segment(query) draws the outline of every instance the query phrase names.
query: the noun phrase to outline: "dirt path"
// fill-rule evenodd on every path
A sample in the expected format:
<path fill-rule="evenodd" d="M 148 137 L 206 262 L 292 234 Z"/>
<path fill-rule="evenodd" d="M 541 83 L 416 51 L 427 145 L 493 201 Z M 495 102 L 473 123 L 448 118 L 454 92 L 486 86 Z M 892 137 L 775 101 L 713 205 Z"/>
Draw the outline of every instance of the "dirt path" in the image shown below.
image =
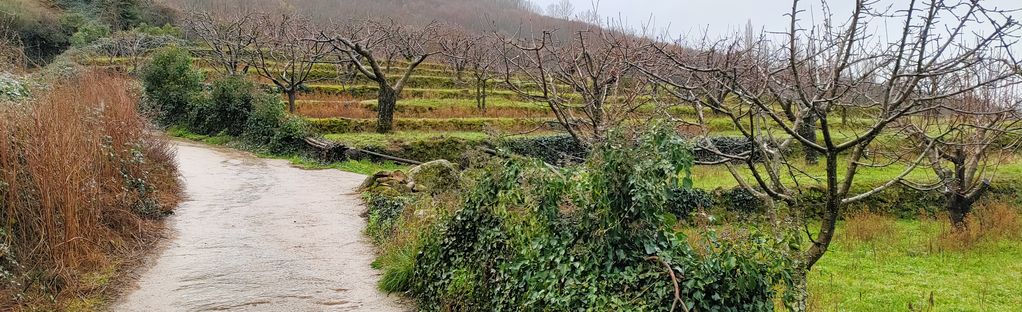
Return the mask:
<path fill-rule="evenodd" d="M 388 296 L 377 291 L 378 273 L 370 267 L 374 250 L 362 233 L 365 223 L 359 215 L 362 208 L 360 200 L 353 192 L 364 176 L 333 170 L 308 171 L 291 167 L 286 161 L 259 159 L 245 153 L 179 142 L 177 146 L 178 159 L 188 198 L 168 221 L 172 233 L 167 246 L 138 279 L 137 289 L 129 290 L 111 309 L 115 311 L 198 311 L 219 310 L 272 311 L 405 311 L 409 306 L 399 303 L 396 295 Z"/>

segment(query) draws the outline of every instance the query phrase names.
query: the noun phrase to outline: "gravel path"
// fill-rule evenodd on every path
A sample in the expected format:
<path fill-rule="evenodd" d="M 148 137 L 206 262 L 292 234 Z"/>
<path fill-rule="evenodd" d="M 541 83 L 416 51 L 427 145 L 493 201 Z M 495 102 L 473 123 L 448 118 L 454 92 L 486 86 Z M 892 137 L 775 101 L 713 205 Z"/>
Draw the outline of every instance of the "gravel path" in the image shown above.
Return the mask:
<path fill-rule="evenodd" d="M 304 170 L 291 167 L 286 161 L 260 159 L 241 152 L 176 141 L 179 168 L 184 180 L 187 198 L 168 221 L 172 233 L 167 245 L 141 274 L 134 289 L 127 290 L 122 298 L 111 307 L 115 311 L 214 311 L 228 310 L 261 311 L 410 311 L 410 305 L 400 302 L 396 295 L 387 296 L 376 289 L 379 273 L 370 267 L 375 251 L 362 232 L 366 222 L 359 216 L 363 206 L 355 190 L 365 176 L 333 170 Z"/>

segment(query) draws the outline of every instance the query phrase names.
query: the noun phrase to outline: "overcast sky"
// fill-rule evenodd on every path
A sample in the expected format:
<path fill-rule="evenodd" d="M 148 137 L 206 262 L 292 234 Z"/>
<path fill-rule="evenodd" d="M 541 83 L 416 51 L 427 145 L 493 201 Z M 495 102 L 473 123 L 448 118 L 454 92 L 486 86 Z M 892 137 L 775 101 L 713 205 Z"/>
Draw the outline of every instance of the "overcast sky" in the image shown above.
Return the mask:
<path fill-rule="evenodd" d="M 791 0 L 601 0 L 598 4 L 598 11 L 601 16 L 618 18 L 618 16 L 635 29 L 650 22 L 659 30 L 668 29 L 672 37 L 696 34 L 699 38 L 704 30 L 714 37 L 744 30 L 747 21 L 751 21 L 756 30 L 783 31 L 787 22 L 785 15 L 791 8 Z M 854 4 L 854 0 L 826 0 L 834 13 L 845 16 L 849 15 Z M 988 6 L 992 5 L 1002 8 L 1022 8 L 1022 0 L 983 0 Z M 571 0 L 577 13 L 592 8 L 594 0 Z M 821 4 L 820 0 L 807 0 L 800 6 L 819 8 Z M 531 0 L 544 9 L 558 0 Z M 885 3 L 900 3 L 899 8 L 906 5 L 905 0 L 886 0 Z M 1016 19 L 1022 19 L 1022 13 L 1015 12 Z"/>

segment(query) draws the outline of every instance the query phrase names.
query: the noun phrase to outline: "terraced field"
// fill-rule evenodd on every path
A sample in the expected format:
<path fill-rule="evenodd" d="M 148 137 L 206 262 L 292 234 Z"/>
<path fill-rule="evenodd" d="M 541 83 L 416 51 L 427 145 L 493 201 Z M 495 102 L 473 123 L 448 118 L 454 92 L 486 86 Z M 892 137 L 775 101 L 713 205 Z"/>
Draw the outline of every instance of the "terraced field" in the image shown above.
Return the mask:
<path fill-rule="evenodd" d="M 494 80 L 489 90 L 485 109 L 478 108 L 470 72 L 463 73 L 464 81 L 458 81 L 454 71 L 441 64 L 425 63 L 419 67 L 409 79 L 396 108 L 394 125 L 395 133 L 385 135 L 374 133 L 377 113 L 376 94 L 378 87 L 360 75 L 342 74 L 337 66 L 329 64 L 316 64 L 312 73 L 315 81 L 306 85 L 298 97 L 297 114 L 305 118 L 313 130 L 327 139 L 348 145 L 426 162 L 438 158 L 457 159 L 464 151 L 498 138 L 557 136 L 559 128 L 547 103 L 528 101 Z M 697 187 L 708 189 L 735 187 L 736 183 L 729 172 L 718 166 L 700 166 L 693 171 Z M 860 136 L 872 121 L 850 112 L 847 117 L 831 122 L 832 135 L 840 141 Z M 904 168 L 897 166 L 888 166 L 881 168 L 863 168 L 855 183 L 863 188 L 883 183 L 898 175 Z M 695 112 L 690 106 L 675 106 L 659 111 L 651 102 L 642 106 L 633 113 L 635 122 L 641 123 L 645 115 L 667 112 L 680 119 L 695 120 Z M 731 120 L 721 116 L 708 115 L 707 123 L 711 136 L 736 137 L 740 135 Z M 995 169 L 999 181 L 1014 181 L 1022 170 L 1022 162 L 1009 161 Z M 85 61 L 88 65 L 130 70 L 130 60 L 125 58 L 96 58 Z M 923 169 L 911 173 L 914 181 L 927 181 L 935 177 L 931 171 Z M 194 61 L 209 78 L 218 74 L 202 59 Z M 398 62 L 384 68 L 389 73 L 400 73 L 405 64 Z M 810 175 L 823 176 L 823 165 L 806 168 Z M 249 76 L 271 88 L 270 84 L 251 70 Z M 878 139 L 892 145 L 901 144 L 898 137 Z M 802 175 L 799 183 L 810 184 L 821 182 Z M 774 130 L 776 137 L 786 137 L 780 130 Z M 698 130 L 682 126 L 681 132 Z M 743 169 L 743 173 L 751 178 L 751 173 Z"/>

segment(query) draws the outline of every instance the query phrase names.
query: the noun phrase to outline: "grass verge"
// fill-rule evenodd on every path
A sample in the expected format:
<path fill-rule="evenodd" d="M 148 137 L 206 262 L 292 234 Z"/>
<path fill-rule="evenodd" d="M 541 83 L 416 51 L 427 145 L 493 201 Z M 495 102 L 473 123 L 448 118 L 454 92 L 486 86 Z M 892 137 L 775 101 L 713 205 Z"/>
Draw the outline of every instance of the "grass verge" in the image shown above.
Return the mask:
<path fill-rule="evenodd" d="M 947 232 L 947 219 L 890 220 L 889 232 L 879 236 L 890 238 L 867 243 L 848 243 L 844 242 L 833 245 L 809 275 L 810 311 L 874 311 L 895 310 L 932 311 L 1013 311 L 1022 305 L 1022 266 L 1022 241 L 1016 232 L 1014 236 L 1004 236 L 978 242 L 966 249 L 944 248 Z M 839 225 L 837 233 L 845 233 L 850 228 L 861 227 L 848 221 Z"/>

